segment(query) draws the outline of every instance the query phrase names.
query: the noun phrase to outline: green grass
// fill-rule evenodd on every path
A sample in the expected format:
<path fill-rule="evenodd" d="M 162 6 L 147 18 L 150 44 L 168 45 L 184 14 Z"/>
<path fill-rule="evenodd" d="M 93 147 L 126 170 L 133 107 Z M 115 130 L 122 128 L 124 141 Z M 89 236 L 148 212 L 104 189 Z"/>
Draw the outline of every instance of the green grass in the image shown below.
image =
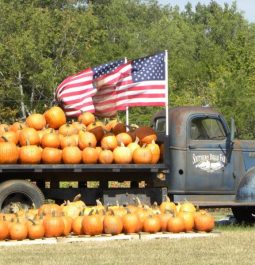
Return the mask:
<path fill-rule="evenodd" d="M 71 243 L 61 243 L 54 245 L 42 245 L 7 247 L 0 247 L 0 264 L 25 265 L 30 265 L 35 264 L 40 265 L 49 264 L 54 265 L 59 264 L 63 265 L 98 264 L 154 264 L 199 264 L 203 265 L 216 264 L 229 264 L 233 265 L 238 264 L 254 264 L 255 256 L 254 247 L 255 249 L 255 242 L 254 238 L 255 230 L 254 226 L 247 227 L 232 225 L 228 226 L 220 226 L 215 229 L 221 233 L 218 237 L 211 237 L 184 239 L 164 239 L 142 240 L 121 240 L 101 242 Z"/>

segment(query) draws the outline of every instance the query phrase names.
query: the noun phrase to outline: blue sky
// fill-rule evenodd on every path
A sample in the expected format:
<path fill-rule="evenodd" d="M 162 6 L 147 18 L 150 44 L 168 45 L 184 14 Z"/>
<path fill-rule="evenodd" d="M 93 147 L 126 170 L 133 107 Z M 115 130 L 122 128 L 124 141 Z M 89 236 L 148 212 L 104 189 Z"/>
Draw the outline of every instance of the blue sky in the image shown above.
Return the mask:
<path fill-rule="evenodd" d="M 244 17 L 250 22 L 255 22 L 255 0 L 236 0 L 237 5 L 238 9 L 239 10 L 244 12 Z M 188 2 L 189 2 L 194 6 L 199 2 L 203 4 L 209 4 L 210 2 L 210 0 L 165 0 L 158 0 L 159 3 L 162 4 L 178 5 L 181 9 L 182 10 L 186 4 Z M 230 6 L 231 5 L 233 1 L 231 0 L 216 0 L 216 2 L 222 5 L 227 2 Z"/>

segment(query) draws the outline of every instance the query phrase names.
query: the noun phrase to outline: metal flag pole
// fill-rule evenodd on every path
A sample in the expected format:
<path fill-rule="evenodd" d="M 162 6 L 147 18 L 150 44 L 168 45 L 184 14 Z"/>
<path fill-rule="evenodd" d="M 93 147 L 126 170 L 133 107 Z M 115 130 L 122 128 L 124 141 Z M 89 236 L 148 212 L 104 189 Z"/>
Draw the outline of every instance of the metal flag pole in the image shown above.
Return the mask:
<path fill-rule="evenodd" d="M 165 103 L 166 119 L 166 136 L 170 135 L 169 134 L 169 112 L 168 95 L 168 52 L 169 51 L 165 50 Z"/>
<path fill-rule="evenodd" d="M 128 131 L 129 121 L 129 108 L 130 107 L 126 106 L 126 123 L 127 129 Z M 124 63 L 127 63 L 127 57 L 124 58 Z"/>

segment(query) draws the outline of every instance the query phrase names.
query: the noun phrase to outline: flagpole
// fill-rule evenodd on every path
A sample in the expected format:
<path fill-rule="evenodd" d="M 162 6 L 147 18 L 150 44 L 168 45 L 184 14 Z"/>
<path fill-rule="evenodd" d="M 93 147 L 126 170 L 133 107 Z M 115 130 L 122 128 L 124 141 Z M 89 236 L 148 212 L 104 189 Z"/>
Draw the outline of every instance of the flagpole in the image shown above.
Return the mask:
<path fill-rule="evenodd" d="M 127 130 L 128 132 L 129 120 L 129 108 L 130 107 L 126 106 L 126 122 Z M 127 57 L 124 58 L 124 63 L 127 63 Z"/>
<path fill-rule="evenodd" d="M 169 51 L 165 50 L 165 103 L 166 119 L 166 136 L 170 135 L 169 134 L 169 111 L 168 94 L 168 52 Z"/>

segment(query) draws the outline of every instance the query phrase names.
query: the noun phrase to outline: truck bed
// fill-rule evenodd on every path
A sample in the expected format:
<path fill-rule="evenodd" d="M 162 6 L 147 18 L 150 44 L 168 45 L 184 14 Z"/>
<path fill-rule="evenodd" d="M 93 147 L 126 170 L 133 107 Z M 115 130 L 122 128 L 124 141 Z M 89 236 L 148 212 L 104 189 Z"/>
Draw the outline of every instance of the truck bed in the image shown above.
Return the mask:
<path fill-rule="evenodd" d="M 37 180 L 41 179 L 46 180 L 50 180 L 54 177 L 55 181 L 57 179 L 63 181 L 70 181 L 70 177 L 72 177 L 71 181 L 72 180 L 102 180 L 103 177 L 106 180 L 135 180 L 148 177 L 158 173 L 167 172 L 167 166 L 164 164 L 33 164 L 15 164 L 11 165 L 0 165 L 0 176 L 4 178 L 13 179 L 18 179 L 31 178 Z"/>

